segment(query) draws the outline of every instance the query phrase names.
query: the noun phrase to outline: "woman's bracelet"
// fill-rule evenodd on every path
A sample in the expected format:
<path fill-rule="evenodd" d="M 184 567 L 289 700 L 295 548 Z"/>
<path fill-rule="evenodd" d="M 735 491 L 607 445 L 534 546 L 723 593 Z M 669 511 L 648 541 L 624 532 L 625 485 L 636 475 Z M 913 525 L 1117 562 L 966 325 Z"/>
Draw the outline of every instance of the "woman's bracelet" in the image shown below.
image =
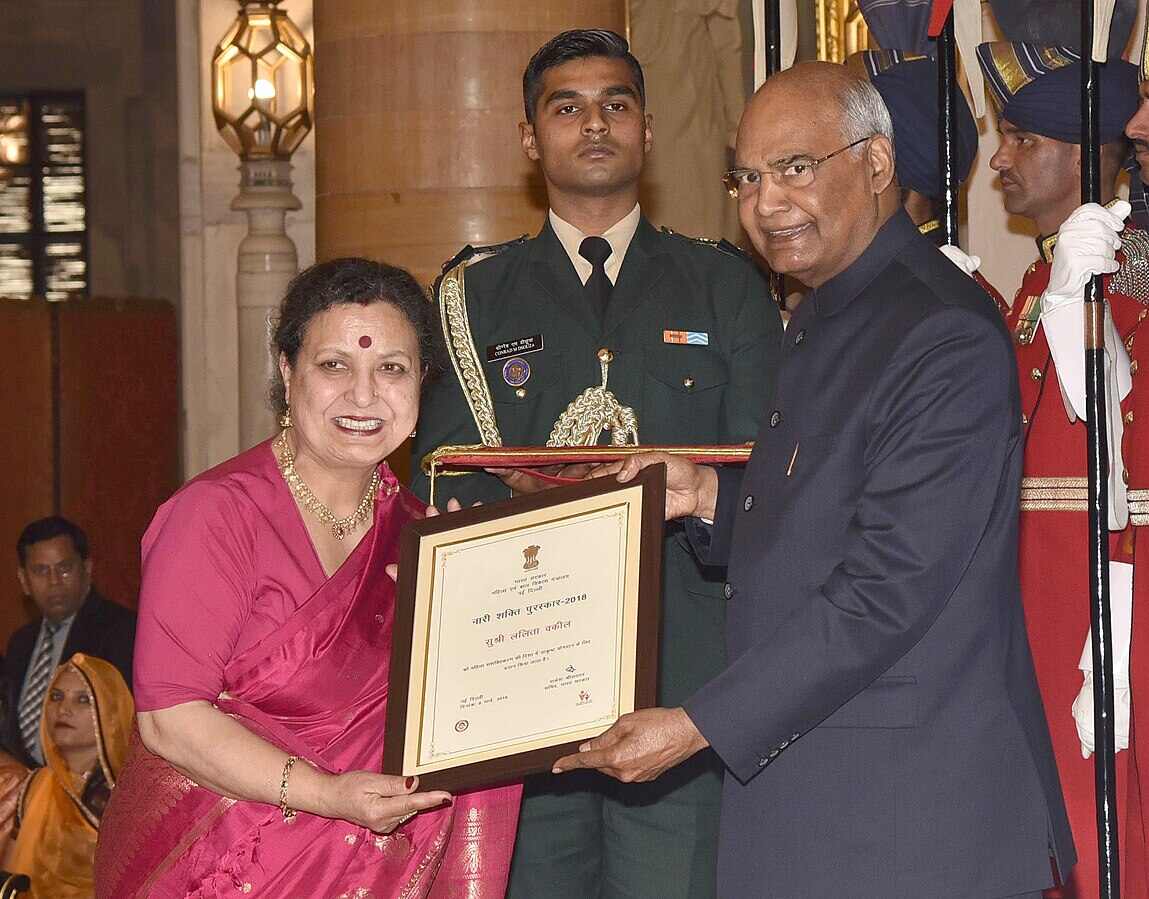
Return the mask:
<path fill-rule="evenodd" d="M 285 822 L 291 821 L 297 814 L 295 809 L 289 807 L 287 803 L 289 775 L 294 765 L 298 760 L 297 756 L 292 755 L 287 758 L 283 768 L 280 789 L 280 798 L 279 807 Z"/>

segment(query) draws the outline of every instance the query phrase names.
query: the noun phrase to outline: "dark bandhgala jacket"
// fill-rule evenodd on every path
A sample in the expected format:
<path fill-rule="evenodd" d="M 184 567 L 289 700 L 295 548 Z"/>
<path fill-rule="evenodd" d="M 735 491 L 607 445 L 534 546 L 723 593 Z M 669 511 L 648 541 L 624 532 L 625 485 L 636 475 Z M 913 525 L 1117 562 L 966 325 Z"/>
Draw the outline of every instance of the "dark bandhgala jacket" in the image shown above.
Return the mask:
<path fill-rule="evenodd" d="M 136 614 L 121 605 L 104 598 L 93 588 L 77 613 L 68 635 L 61 658 L 62 663 L 78 651 L 106 661 L 118 668 L 130 689 L 136 622 Z M 7 713 L 4 725 L 4 748 L 26 763 L 31 762 L 23 745 L 17 722 L 19 698 L 27 669 L 39 635 L 41 621 L 37 619 L 14 632 L 9 641 L 4 661 L 4 668 L 7 684 Z"/>
<path fill-rule="evenodd" d="M 1023 621 L 1017 566 L 1021 417 L 1011 343 L 991 298 L 953 265 L 898 212 L 857 261 L 804 299 L 786 331 L 776 392 L 745 473 L 723 470 L 714 528 L 692 521 L 688 530 L 705 561 L 728 564 L 727 668 L 686 701 L 687 711 L 732 773 L 724 787 L 719 866 L 723 897 L 880 897 L 886 899 L 1013 896 L 1051 886 L 1051 855 L 1063 872 L 1076 861 Z"/>

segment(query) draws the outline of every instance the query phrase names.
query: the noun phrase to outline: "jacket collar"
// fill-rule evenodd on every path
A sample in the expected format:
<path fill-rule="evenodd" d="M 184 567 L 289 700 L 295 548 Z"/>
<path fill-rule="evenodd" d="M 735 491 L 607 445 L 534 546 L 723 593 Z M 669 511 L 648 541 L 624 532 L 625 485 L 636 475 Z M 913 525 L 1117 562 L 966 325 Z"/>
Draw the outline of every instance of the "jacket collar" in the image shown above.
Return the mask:
<path fill-rule="evenodd" d="M 811 292 L 818 314 L 831 317 L 841 311 L 870 284 L 877 275 L 882 272 L 908 241 L 921 235 L 905 211 L 900 209 L 881 226 L 871 242 L 858 258 L 844 270 Z"/>

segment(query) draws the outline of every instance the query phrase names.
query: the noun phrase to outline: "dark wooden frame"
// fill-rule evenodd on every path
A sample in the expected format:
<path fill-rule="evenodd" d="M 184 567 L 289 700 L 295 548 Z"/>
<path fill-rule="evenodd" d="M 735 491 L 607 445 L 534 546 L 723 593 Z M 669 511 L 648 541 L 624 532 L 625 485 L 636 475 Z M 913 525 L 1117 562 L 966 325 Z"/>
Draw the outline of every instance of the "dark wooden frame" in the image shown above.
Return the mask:
<path fill-rule="evenodd" d="M 532 512 L 588 498 L 602 496 L 638 486 L 642 488 L 640 521 L 638 607 L 635 667 L 634 708 L 653 707 L 657 702 L 662 554 L 665 513 L 666 467 L 661 464 L 644 468 L 635 479 L 623 485 L 611 478 L 600 478 L 470 509 L 407 524 L 401 536 L 383 767 L 384 773 L 403 774 L 413 633 L 416 616 L 416 579 L 421 541 L 425 537 L 526 512 Z M 576 751 L 580 741 L 572 741 L 419 775 L 421 789 L 465 790 L 518 780 L 527 774 L 549 770 L 558 758 Z"/>

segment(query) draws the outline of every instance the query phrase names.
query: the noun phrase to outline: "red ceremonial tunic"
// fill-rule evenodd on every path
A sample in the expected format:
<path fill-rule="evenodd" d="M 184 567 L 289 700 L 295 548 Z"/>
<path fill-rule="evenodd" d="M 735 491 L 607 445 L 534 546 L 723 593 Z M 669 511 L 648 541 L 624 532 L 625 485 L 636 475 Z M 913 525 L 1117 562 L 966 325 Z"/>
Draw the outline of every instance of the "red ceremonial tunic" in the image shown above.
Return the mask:
<path fill-rule="evenodd" d="M 1090 625 L 1085 423 L 1069 421 L 1044 329 L 1035 326 L 1041 295 L 1049 283 L 1054 237 L 1042 243 L 1042 259 L 1028 268 L 1007 319 L 1015 343 L 1021 390 L 1025 446 L 1020 523 L 1020 574 L 1027 627 L 1079 860 L 1067 884 L 1045 894 L 1052 899 L 1083 899 L 1099 895 L 1093 758 L 1083 759 L 1071 707 L 1084 682 L 1077 666 Z M 1130 502 L 1130 525 L 1123 533 L 1110 535 L 1110 559 L 1135 564 L 1130 682 L 1132 702 L 1130 748 L 1117 754 L 1119 837 L 1122 896 L 1149 897 L 1149 848 L 1146 829 L 1149 806 L 1149 385 L 1139 368 L 1149 362 L 1149 254 L 1144 255 L 1149 235 L 1127 228 L 1123 235 L 1130 255 L 1122 260 L 1122 272 L 1105 277 L 1106 294 L 1116 326 L 1132 358 L 1132 391 L 1122 404 L 1124 481 Z M 1138 706 L 1146 719 L 1141 743 L 1136 739 Z"/>

